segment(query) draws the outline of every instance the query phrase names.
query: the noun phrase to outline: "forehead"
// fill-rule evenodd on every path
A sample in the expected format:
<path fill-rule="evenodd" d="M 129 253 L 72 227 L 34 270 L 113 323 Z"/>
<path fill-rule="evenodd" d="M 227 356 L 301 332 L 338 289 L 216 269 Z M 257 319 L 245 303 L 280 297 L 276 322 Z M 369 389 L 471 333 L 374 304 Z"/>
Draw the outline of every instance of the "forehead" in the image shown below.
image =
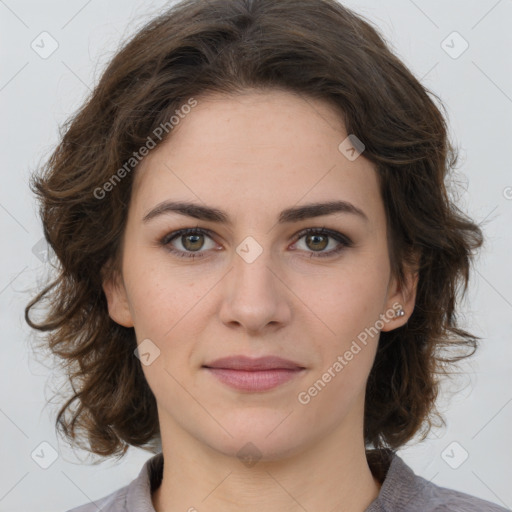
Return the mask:
<path fill-rule="evenodd" d="M 349 201 L 364 209 L 370 216 L 383 214 L 377 178 L 373 164 L 362 155 L 354 160 L 348 159 L 339 149 L 348 138 L 340 112 L 326 102 L 283 91 L 252 91 L 234 95 L 215 94 L 196 98 L 197 103 L 188 114 L 182 116 L 166 140 L 149 153 L 136 170 L 132 202 L 139 216 L 159 202 L 167 200 L 186 200 L 200 202 L 230 211 L 234 217 L 274 214 L 291 205 L 338 199 Z"/>

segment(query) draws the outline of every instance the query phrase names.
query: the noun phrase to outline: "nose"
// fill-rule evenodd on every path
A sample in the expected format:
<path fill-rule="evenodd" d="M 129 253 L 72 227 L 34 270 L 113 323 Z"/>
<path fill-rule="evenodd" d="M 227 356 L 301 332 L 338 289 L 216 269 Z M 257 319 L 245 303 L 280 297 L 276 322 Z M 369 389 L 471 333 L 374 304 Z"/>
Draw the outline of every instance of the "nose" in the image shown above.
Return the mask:
<path fill-rule="evenodd" d="M 292 295 L 285 284 L 278 265 L 273 264 L 271 255 L 269 250 L 263 250 L 254 260 L 245 256 L 243 252 L 235 254 L 233 260 L 233 268 L 223 280 L 222 301 L 219 315 L 222 322 L 228 326 L 244 330 L 248 333 L 260 333 L 269 329 L 279 329 L 290 321 L 292 310 L 290 300 Z"/>

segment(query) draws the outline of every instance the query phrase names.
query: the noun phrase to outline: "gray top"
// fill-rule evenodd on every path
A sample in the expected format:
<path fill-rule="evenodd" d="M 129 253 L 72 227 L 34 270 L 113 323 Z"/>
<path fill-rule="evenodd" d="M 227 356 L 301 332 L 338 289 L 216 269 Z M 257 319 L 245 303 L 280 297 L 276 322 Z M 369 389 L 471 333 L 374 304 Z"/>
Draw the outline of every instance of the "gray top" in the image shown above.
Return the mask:
<path fill-rule="evenodd" d="M 510 510 L 462 492 L 438 486 L 415 474 L 412 470 L 396 453 L 389 450 L 371 450 L 375 457 L 367 459 L 372 473 L 383 483 L 378 496 L 364 512 L 505 512 Z M 93 503 L 86 504 L 66 512 L 155 512 L 150 495 L 161 483 L 163 472 L 163 453 L 158 453 L 145 463 L 137 478 L 128 485 Z"/>

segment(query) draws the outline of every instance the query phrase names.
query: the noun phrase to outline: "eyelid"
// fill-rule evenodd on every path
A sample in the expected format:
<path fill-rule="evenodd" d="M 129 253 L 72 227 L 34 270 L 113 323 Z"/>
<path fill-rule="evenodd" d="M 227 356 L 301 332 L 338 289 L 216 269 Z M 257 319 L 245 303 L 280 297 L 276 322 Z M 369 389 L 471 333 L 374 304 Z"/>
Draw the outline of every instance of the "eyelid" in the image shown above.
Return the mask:
<path fill-rule="evenodd" d="M 304 236 L 311 233 L 319 234 L 323 235 L 328 236 L 348 245 L 353 245 L 353 242 L 350 237 L 349 237 L 343 233 L 336 230 L 324 227 L 318 228 L 312 227 L 303 229 L 294 235 L 294 239 L 297 241 Z"/>
<path fill-rule="evenodd" d="M 198 226 L 196 227 L 191 227 L 178 229 L 170 232 L 165 235 L 160 239 L 160 243 L 164 245 L 168 244 L 174 239 L 181 235 L 182 236 L 188 234 L 196 234 L 196 233 L 208 235 L 209 237 L 213 239 L 215 234 L 214 232 L 207 228 L 203 228 Z"/>
<path fill-rule="evenodd" d="M 326 258 L 336 256 L 345 249 L 354 246 L 353 241 L 346 235 L 336 230 L 323 227 L 309 227 L 301 230 L 293 235 L 293 240 L 292 245 L 294 245 L 304 237 L 309 234 L 315 234 L 328 237 L 334 239 L 340 245 L 336 248 L 326 252 L 320 251 L 305 251 L 310 253 L 310 257 L 319 258 L 325 257 Z M 169 248 L 171 242 L 181 236 L 192 234 L 200 234 L 205 235 L 214 240 L 216 234 L 210 229 L 197 226 L 195 227 L 183 228 L 168 233 L 159 240 L 159 244 L 167 248 L 168 251 L 179 257 L 194 259 L 201 259 L 207 257 L 202 255 L 209 251 L 183 251 Z"/>

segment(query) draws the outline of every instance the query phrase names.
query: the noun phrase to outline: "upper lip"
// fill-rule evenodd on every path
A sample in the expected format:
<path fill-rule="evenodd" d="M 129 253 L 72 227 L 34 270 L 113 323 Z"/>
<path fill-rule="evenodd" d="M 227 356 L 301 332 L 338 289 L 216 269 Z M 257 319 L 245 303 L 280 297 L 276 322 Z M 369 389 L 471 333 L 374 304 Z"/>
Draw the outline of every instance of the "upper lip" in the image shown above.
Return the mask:
<path fill-rule="evenodd" d="M 270 356 L 255 358 L 240 355 L 220 358 L 202 366 L 209 368 L 216 368 L 253 371 L 259 370 L 280 369 L 290 369 L 295 370 L 305 368 L 298 363 L 275 356 Z"/>

